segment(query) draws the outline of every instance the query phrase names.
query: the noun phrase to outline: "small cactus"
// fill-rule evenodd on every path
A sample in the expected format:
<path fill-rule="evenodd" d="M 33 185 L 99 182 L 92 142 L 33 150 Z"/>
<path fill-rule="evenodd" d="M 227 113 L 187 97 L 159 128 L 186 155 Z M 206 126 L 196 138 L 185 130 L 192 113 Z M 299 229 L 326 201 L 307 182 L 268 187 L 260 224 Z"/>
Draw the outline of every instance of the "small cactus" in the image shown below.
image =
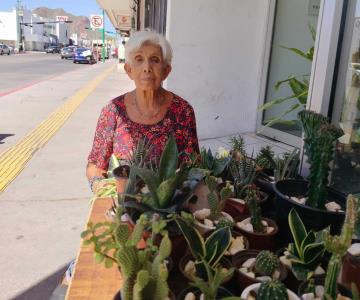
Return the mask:
<path fill-rule="evenodd" d="M 271 276 L 279 264 L 279 260 L 277 256 L 273 253 L 269 251 L 264 250 L 259 253 L 256 258 L 255 267 L 256 271 L 265 276 Z"/>
<path fill-rule="evenodd" d="M 287 292 L 287 290 L 284 284 L 277 280 L 272 281 L 262 282 L 257 293 L 257 300 L 269 300 L 273 299 L 280 300 L 288 300 L 289 298 Z"/>
<path fill-rule="evenodd" d="M 210 192 L 207 196 L 208 202 L 210 209 L 211 212 L 210 217 L 211 220 L 216 220 L 220 217 L 225 205 L 226 200 L 230 197 L 231 197 L 232 191 L 230 185 L 231 184 L 227 182 L 225 187 L 220 190 L 222 191 L 218 192 L 217 189 L 217 178 L 213 176 L 208 176 L 205 178 L 205 182 Z"/>
<path fill-rule="evenodd" d="M 223 217 L 219 219 L 217 224 L 216 225 L 217 230 L 218 228 L 229 227 L 231 229 L 233 228 L 234 224 L 232 221 L 224 217 Z"/>
<path fill-rule="evenodd" d="M 255 191 L 251 188 L 248 188 L 247 191 L 246 201 L 249 208 L 250 213 L 251 217 L 251 223 L 255 232 L 257 233 L 261 233 L 264 231 L 264 227 L 261 221 L 262 220 L 261 211 L 261 210 L 257 202 L 258 202 L 258 198 Z"/>

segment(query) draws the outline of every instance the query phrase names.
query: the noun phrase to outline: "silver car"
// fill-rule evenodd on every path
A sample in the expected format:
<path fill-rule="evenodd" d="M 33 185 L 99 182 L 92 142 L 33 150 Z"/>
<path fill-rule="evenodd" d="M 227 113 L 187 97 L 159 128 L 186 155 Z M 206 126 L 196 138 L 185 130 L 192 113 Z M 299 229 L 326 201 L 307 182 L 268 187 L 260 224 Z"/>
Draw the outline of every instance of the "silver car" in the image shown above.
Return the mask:
<path fill-rule="evenodd" d="M 9 47 L 8 46 L 4 44 L 0 44 L 0 55 L 1 55 L 5 54 L 10 55 L 10 51 L 11 52 Z"/>

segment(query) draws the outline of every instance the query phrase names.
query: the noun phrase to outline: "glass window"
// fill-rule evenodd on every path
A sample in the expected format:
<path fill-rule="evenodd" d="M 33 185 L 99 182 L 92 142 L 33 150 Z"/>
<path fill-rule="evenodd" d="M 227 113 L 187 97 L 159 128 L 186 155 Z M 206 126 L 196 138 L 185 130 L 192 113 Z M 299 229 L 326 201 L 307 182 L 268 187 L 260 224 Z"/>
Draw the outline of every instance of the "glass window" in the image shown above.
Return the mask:
<path fill-rule="evenodd" d="M 347 60 L 342 60 L 342 68 L 344 76 L 338 76 L 337 89 L 341 89 L 341 93 L 338 93 L 335 102 L 334 115 L 340 115 L 340 118 L 335 116 L 334 120 L 339 119 L 339 124 L 346 134 L 341 138 L 341 142 L 337 148 L 334 164 L 334 170 L 332 173 L 332 185 L 337 189 L 345 193 L 360 194 L 360 1 L 357 0 L 356 6 L 352 7 L 353 12 L 348 12 L 348 18 L 352 17 L 349 29 L 353 33 L 349 35 L 350 38 L 344 40 L 343 48 L 347 47 L 346 54 Z"/>
<path fill-rule="evenodd" d="M 315 34 L 320 6 L 320 0 L 307 0 L 303 1 L 295 0 L 278 0 L 276 3 L 276 9 L 270 60 L 267 84 L 264 104 L 268 105 L 274 101 L 279 102 L 264 111 L 262 122 L 263 125 L 281 116 L 282 122 L 271 125 L 272 128 L 297 136 L 301 136 L 301 127 L 297 120 L 297 113 L 305 107 L 307 98 L 308 82 L 310 77 L 312 57 Z"/>

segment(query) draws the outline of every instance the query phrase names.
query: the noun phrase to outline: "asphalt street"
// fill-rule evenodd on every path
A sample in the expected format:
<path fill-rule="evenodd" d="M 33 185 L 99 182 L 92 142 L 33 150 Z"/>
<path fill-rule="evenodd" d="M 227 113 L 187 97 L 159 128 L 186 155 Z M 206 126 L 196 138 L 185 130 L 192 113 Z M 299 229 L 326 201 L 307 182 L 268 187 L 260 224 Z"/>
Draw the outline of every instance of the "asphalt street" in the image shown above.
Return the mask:
<path fill-rule="evenodd" d="M 40 81 L 46 80 L 63 73 L 83 68 L 88 66 L 73 63 L 72 60 L 61 59 L 59 54 L 32 53 L 30 54 L 24 54 L 0 55 L 0 96 L 5 93 L 31 85 Z"/>

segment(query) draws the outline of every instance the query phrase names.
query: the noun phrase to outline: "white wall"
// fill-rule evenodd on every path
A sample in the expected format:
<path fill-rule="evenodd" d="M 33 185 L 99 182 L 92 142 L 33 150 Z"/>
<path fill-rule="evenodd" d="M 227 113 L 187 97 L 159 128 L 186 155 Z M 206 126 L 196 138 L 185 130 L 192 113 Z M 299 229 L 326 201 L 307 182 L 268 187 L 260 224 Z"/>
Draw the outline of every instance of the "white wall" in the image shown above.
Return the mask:
<path fill-rule="evenodd" d="M 260 80 L 266 31 L 269 0 L 228 0 L 224 1 L 212 0 L 168 0 L 167 36 L 173 47 L 174 53 L 173 70 L 166 83 L 166 87 L 189 101 L 194 107 L 197 119 L 198 134 L 200 138 L 209 138 L 222 136 L 239 132 L 246 132 L 255 130 L 260 84 Z"/>
<path fill-rule="evenodd" d="M 11 40 L 15 41 L 17 38 L 16 16 L 16 11 L 15 10 L 11 12 L 0 12 L 0 40 Z"/>

